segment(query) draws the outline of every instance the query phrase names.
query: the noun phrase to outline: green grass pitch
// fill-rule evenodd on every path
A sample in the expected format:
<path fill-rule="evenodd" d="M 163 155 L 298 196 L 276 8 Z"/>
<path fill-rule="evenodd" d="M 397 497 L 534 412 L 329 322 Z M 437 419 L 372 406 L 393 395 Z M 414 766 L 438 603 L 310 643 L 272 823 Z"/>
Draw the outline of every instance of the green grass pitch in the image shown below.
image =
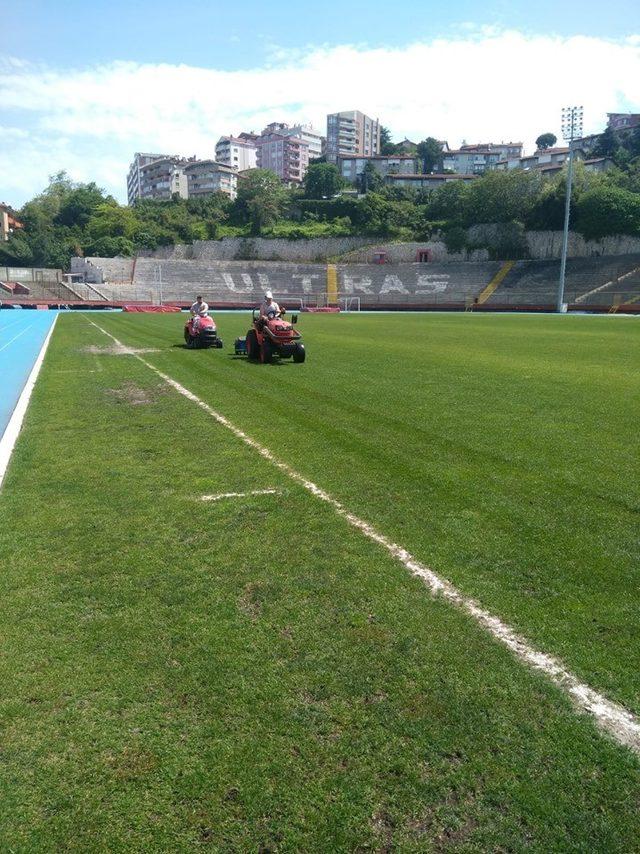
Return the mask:
<path fill-rule="evenodd" d="M 640 715 L 639 551 L 640 457 L 638 453 L 640 324 L 632 318 L 471 315 L 381 315 L 301 316 L 308 361 L 260 366 L 232 356 L 233 337 L 246 331 L 248 316 L 219 315 L 222 351 L 188 351 L 181 347 L 183 316 L 65 315 L 58 322 L 0 498 L 0 851 L 219 851 L 223 852 L 630 851 L 639 850 L 640 761 L 615 742 L 542 676 L 527 669 L 471 619 L 431 594 L 397 562 L 130 355 L 118 355 L 91 319 L 194 393 L 271 451 L 568 667 L 589 685 Z M 203 503 L 201 496 L 270 488 L 277 493 Z"/>

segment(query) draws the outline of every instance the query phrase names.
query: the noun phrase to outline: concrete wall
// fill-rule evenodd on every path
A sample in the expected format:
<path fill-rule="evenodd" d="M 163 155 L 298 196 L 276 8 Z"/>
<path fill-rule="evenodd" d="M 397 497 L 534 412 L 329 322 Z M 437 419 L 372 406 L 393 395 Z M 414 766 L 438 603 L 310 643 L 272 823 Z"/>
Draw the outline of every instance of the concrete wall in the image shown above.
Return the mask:
<path fill-rule="evenodd" d="M 342 262 L 371 263 L 374 251 L 386 251 L 390 263 L 413 263 L 418 249 L 430 249 L 432 260 L 439 263 L 452 263 L 489 260 L 491 247 L 498 247 L 513 241 L 514 225 L 488 224 L 470 227 L 467 232 L 469 241 L 487 247 L 449 254 L 443 241 L 436 236 L 430 240 L 417 242 L 389 242 L 371 237 L 337 237 L 294 240 L 279 238 L 224 238 L 218 241 L 196 241 L 192 244 L 182 244 L 139 253 L 139 257 L 150 257 L 166 259 L 222 260 L 264 260 L 320 263 L 337 259 Z M 608 237 L 598 241 L 587 241 L 576 233 L 571 232 L 569 244 L 569 257 L 589 257 L 607 255 L 631 254 L 640 252 L 640 238 L 625 236 Z M 521 232 L 521 256 L 536 260 L 560 258 L 562 233 L 558 231 Z"/>
<path fill-rule="evenodd" d="M 70 270 L 72 274 L 80 274 L 84 276 L 86 282 L 97 284 L 113 282 L 124 282 L 132 280 L 135 261 L 131 258 L 118 257 L 114 258 L 90 257 L 92 258 L 74 257 L 71 260 Z"/>
<path fill-rule="evenodd" d="M 598 240 L 587 241 L 580 235 L 574 232 L 569 233 L 568 256 L 576 258 L 580 257 L 585 258 L 598 256 L 617 255 L 626 255 L 640 253 L 640 237 L 634 237 L 626 235 L 609 236 Z M 562 231 L 542 231 L 538 232 L 524 232 L 530 257 L 541 260 L 559 258 L 561 253 L 562 239 Z"/>
<path fill-rule="evenodd" d="M 57 282 L 62 280 L 62 271 L 58 269 L 48 268 L 14 267 L 0 267 L 0 281 L 4 281 L 19 282 L 27 284 L 34 282 Z"/>
<path fill-rule="evenodd" d="M 336 237 L 295 240 L 280 238 L 250 238 L 226 237 L 219 240 L 196 241 L 191 245 L 177 245 L 173 247 L 164 247 L 154 251 L 141 253 L 140 256 L 168 259 L 222 260 L 262 260 L 324 262 L 357 248 L 374 243 L 376 238 L 366 237 Z"/>
<path fill-rule="evenodd" d="M 416 262 L 419 251 L 429 251 L 431 262 L 438 263 L 482 262 L 489 260 L 489 252 L 485 249 L 479 249 L 468 252 L 449 253 L 443 241 L 438 239 L 432 239 L 419 242 L 380 242 L 357 248 L 343 255 L 339 259 L 341 263 L 372 263 L 375 253 L 385 251 L 389 263 L 398 264 L 408 264 Z"/>

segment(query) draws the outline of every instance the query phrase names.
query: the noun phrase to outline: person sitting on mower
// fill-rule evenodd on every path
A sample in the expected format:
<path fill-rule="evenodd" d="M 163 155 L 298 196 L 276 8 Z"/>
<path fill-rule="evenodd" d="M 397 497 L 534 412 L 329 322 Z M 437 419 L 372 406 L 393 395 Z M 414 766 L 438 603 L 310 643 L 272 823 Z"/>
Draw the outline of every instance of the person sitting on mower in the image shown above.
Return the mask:
<path fill-rule="evenodd" d="M 264 300 L 260 307 L 260 319 L 263 323 L 268 319 L 270 315 L 275 316 L 280 316 L 285 313 L 285 309 L 280 309 L 278 303 L 273 299 L 273 295 L 271 291 L 267 290 L 264 295 Z"/>
<path fill-rule="evenodd" d="M 192 329 L 195 334 L 198 330 L 200 319 L 208 315 L 208 305 L 203 299 L 201 295 L 197 295 L 196 300 L 192 305 L 190 310 L 191 314 L 194 319 Z"/>

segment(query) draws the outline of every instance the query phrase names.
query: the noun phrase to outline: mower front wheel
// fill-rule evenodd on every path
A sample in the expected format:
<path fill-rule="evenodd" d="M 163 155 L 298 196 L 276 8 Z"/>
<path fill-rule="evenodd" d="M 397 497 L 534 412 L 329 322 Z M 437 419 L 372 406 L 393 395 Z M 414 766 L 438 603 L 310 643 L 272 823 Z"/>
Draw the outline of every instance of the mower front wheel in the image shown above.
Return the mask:
<path fill-rule="evenodd" d="M 293 361 L 296 363 L 302 363 L 305 361 L 306 353 L 304 345 L 301 343 L 297 343 L 293 353 Z"/>

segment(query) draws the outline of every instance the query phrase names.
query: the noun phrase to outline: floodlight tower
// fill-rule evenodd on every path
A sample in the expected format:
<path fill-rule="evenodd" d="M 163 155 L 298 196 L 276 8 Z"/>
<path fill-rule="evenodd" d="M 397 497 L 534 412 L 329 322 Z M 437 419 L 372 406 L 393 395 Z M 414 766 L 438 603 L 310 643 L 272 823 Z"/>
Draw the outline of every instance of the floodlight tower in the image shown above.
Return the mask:
<path fill-rule="evenodd" d="M 562 108 L 562 135 L 569 145 L 569 153 L 566 186 L 565 209 L 563 237 L 560 272 L 557 300 L 557 311 L 561 313 L 564 309 L 564 295 L 566 264 L 568 245 L 568 239 L 573 168 L 574 146 L 574 140 L 582 137 L 583 129 L 583 106 L 573 106 Z"/>

